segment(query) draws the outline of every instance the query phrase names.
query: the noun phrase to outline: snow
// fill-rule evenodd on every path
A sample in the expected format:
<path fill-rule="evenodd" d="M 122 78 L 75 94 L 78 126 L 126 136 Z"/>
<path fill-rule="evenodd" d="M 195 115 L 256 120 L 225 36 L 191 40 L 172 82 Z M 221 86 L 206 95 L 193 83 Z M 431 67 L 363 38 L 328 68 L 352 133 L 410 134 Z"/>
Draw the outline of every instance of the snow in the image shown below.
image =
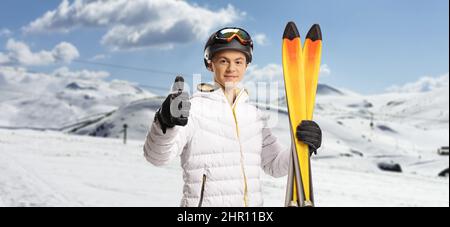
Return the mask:
<path fill-rule="evenodd" d="M 120 139 L 90 137 L 69 135 L 62 132 L 21 130 L 0 130 L 0 201 L 0 205 L 7 206 L 179 206 L 182 190 L 182 171 L 178 160 L 165 167 L 155 167 L 145 161 L 142 149 L 143 141 L 129 141 L 125 146 Z M 316 206 L 448 206 L 449 196 L 449 183 L 448 178 L 431 177 L 409 174 L 390 173 L 377 171 L 359 171 L 341 166 L 342 162 L 324 162 L 320 159 L 314 159 L 313 163 L 316 198 Z M 265 175 L 262 180 L 265 200 L 265 206 L 282 206 L 284 200 L 286 177 L 275 179 Z"/>
<path fill-rule="evenodd" d="M 81 135 L 94 135 L 100 137 L 105 137 L 122 138 L 123 134 L 123 125 L 126 124 L 130 130 L 127 131 L 127 137 L 143 141 L 152 122 L 155 112 L 161 105 L 165 98 L 166 97 L 155 97 L 151 98 L 148 98 L 135 101 L 119 108 L 110 115 L 93 124 L 88 125 L 75 130 L 74 128 L 69 131 Z"/>
<path fill-rule="evenodd" d="M 2 173 L 0 177 L 0 195 L 6 206 L 176 206 L 181 195 L 182 181 L 179 168 L 175 165 L 160 169 L 155 168 L 145 161 L 142 150 L 142 142 L 136 141 L 123 145 L 121 140 L 67 135 L 59 132 L 41 132 L 22 130 L 0 130 L 0 168 Z"/>
<path fill-rule="evenodd" d="M 338 96 L 318 96 L 316 108 L 315 119 L 324 130 L 324 145 L 322 149 L 327 155 L 336 157 L 344 155 L 340 159 L 350 156 L 349 164 L 355 162 L 351 167 L 364 171 L 373 170 L 366 167 L 372 167 L 381 162 L 391 162 L 400 164 L 404 172 L 414 174 L 434 177 L 449 165 L 449 160 L 447 156 L 439 156 L 436 151 L 439 147 L 448 145 L 449 141 L 448 118 L 449 108 L 449 87 L 442 89 L 436 89 L 430 92 L 412 93 L 392 93 L 369 96 L 354 95 Z M 363 154 L 363 157 L 357 157 L 350 151 L 357 151 Z M 369 125 L 373 121 L 373 128 Z M 332 162 L 337 161 L 332 158 Z"/>
<path fill-rule="evenodd" d="M 72 72 L 63 67 L 50 74 L 34 73 L 21 68 L 0 67 L 0 206 L 178 206 L 181 198 L 183 182 L 179 159 L 164 168 L 156 168 L 145 161 L 142 151 L 145 136 L 157 110 L 165 98 L 156 96 L 126 81 L 106 81 L 107 72 L 80 71 Z M 449 86 L 435 86 L 431 89 L 407 92 L 401 91 L 375 95 L 361 95 L 341 88 L 337 89 L 327 85 L 321 85 L 316 101 L 315 120 L 323 130 L 323 145 L 312 159 L 312 165 L 316 203 L 319 206 L 449 206 L 449 177 L 438 177 L 439 173 L 450 166 L 448 156 L 438 155 L 437 148 L 449 145 Z M 287 112 L 283 98 L 279 100 L 279 106 L 258 104 L 262 107 L 271 107 L 265 112 L 271 115 L 271 130 L 285 146 L 291 144 Z M 262 180 L 266 206 L 283 206 L 287 177 L 277 179 L 265 175 Z M 402 173 L 385 172 L 378 168 L 379 163 L 400 164 Z M 127 136 L 129 140 L 126 146 L 122 144 L 123 124 L 128 124 Z"/>
<path fill-rule="evenodd" d="M 116 80 L 108 81 L 104 80 L 109 76 L 109 73 L 102 71 L 89 71 L 85 70 L 77 71 L 71 71 L 66 68 L 60 68 L 49 74 L 29 72 L 25 69 L 4 66 L 0 66 L 0 109 L 3 111 L 0 114 L 0 126 L 14 127 L 19 128 L 60 128 L 66 125 L 69 125 L 89 116 L 112 111 L 119 107 L 136 100 L 142 99 L 156 96 L 153 94 L 141 89 L 129 82 Z"/>

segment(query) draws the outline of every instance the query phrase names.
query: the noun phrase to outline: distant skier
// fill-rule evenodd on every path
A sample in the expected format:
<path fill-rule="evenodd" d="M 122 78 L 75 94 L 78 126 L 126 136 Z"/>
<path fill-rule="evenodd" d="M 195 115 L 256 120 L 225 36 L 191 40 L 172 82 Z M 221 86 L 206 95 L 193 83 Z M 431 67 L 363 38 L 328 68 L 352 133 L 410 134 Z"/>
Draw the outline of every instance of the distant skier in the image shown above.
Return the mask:
<path fill-rule="evenodd" d="M 174 92 L 168 96 L 156 114 L 144 145 L 144 155 L 149 162 L 157 166 L 165 165 L 176 157 L 181 155 L 181 164 L 184 171 L 183 175 L 184 183 L 181 206 L 230 206 L 234 207 L 247 206 L 263 206 L 263 198 L 261 184 L 261 169 L 273 177 L 282 177 L 288 174 L 289 161 L 291 153 L 289 148 L 283 148 L 267 125 L 268 118 L 255 107 L 249 103 L 249 95 L 239 82 L 242 81 L 248 65 L 252 60 L 253 43 L 249 34 L 243 29 L 227 27 L 213 33 L 207 42 L 204 49 L 204 61 L 206 68 L 214 74 L 214 84 L 200 84 L 192 97 L 183 91 L 184 81 L 183 77 L 177 77 L 173 88 Z M 318 125 L 312 121 L 303 121 L 297 128 L 297 138 L 309 146 L 312 154 L 321 146 L 321 131 Z"/>

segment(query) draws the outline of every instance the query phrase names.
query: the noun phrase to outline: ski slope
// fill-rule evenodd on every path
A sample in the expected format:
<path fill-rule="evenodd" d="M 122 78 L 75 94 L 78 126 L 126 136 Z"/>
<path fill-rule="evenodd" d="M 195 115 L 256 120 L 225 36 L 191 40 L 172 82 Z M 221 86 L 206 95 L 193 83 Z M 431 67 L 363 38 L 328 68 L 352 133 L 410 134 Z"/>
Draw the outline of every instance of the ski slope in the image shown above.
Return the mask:
<path fill-rule="evenodd" d="M 182 174 L 179 162 L 175 161 L 166 167 L 155 167 L 145 161 L 142 149 L 143 141 L 129 141 L 126 146 L 118 139 L 77 136 L 51 131 L 11 130 L 0 129 L 0 205 L 7 206 L 179 206 L 182 190 Z M 312 160 L 317 206 L 449 206 L 449 178 L 431 177 L 405 173 L 401 174 L 376 171 L 361 171 L 341 166 L 339 162 L 323 162 L 319 159 Z M 265 175 L 262 180 L 265 202 L 265 206 L 283 206 L 286 181 L 286 177 L 277 179 Z"/>

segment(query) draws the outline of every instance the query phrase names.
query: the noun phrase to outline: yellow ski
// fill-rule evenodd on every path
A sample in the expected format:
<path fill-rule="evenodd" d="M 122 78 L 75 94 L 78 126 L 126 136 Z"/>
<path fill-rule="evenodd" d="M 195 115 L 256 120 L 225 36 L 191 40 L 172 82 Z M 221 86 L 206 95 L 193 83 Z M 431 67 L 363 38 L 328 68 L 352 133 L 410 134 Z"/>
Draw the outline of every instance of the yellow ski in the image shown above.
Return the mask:
<path fill-rule="evenodd" d="M 286 206 L 314 206 L 310 160 L 308 146 L 296 139 L 296 129 L 302 120 L 312 120 L 315 98 L 317 87 L 319 68 L 320 70 L 321 46 L 322 48 L 320 26 L 314 25 L 308 33 L 303 51 L 302 50 L 301 39 L 297 28 L 294 22 L 289 22 L 286 27 L 283 35 L 282 52 L 282 56 L 286 98 L 289 115 L 292 144 L 292 153 L 291 168 L 288 184 L 287 201 Z"/>

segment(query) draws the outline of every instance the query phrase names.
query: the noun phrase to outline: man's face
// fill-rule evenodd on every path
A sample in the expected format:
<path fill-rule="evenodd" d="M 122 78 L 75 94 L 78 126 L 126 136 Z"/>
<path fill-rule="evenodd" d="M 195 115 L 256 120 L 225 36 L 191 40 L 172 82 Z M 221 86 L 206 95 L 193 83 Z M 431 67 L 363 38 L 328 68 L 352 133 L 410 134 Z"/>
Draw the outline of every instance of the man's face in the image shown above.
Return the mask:
<path fill-rule="evenodd" d="M 246 57 L 242 52 L 231 50 L 225 50 L 219 52 L 215 54 L 212 60 L 211 67 L 212 72 L 214 72 L 215 76 L 215 81 L 225 87 L 231 86 L 233 87 L 237 85 L 243 78 L 247 68 Z"/>

